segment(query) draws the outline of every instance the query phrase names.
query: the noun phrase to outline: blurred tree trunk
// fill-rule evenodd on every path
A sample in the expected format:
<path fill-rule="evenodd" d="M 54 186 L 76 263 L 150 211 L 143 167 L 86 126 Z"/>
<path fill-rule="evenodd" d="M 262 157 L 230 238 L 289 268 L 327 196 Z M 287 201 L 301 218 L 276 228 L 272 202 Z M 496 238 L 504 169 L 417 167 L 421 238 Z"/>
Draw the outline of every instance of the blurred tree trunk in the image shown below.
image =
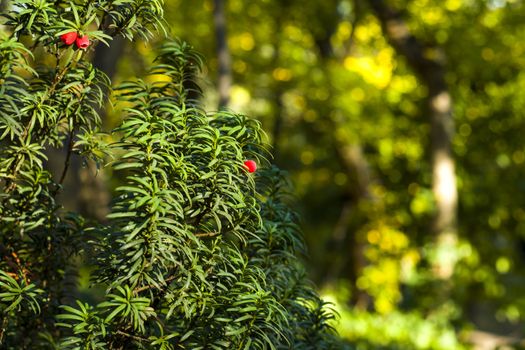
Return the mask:
<path fill-rule="evenodd" d="M 0 13 L 4 13 L 5 11 L 9 9 L 9 1 L 7 0 L 0 0 Z M 4 25 L 2 24 L 0 24 L 0 31 L 3 31 L 4 29 Z"/>
<path fill-rule="evenodd" d="M 348 179 L 343 195 L 343 201 L 339 217 L 327 246 L 330 251 L 330 256 L 334 257 L 330 270 L 326 275 L 325 283 L 331 283 L 342 277 L 349 279 L 353 288 L 351 304 L 366 310 L 371 304 L 371 299 L 368 294 L 357 287 L 357 281 L 368 263 L 365 256 L 365 252 L 367 245 L 366 241 L 358 237 L 357 230 L 350 232 L 351 228 L 361 227 L 367 220 L 361 209 L 372 199 L 370 191 L 371 182 L 370 166 L 359 143 L 345 143 L 336 141 L 334 145 L 337 158 Z M 327 22 L 324 33 L 322 33 L 315 40 L 320 56 L 325 63 L 334 58 L 334 50 L 331 43 L 331 38 L 337 27 L 340 18 L 335 18 Z M 334 133 L 342 126 L 333 120 L 329 119 Z M 334 16 L 338 15 L 334 6 Z M 326 77 L 330 77 L 328 71 Z M 333 86 L 329 82 L 328 87 Z M 338 138 L 334 136 L 334 141 Z"/>
<path fill-rule="evenodd" d="M 91 162 L 82 166 L 78 158 L 75 167 L 75 175 L 81 189 L 79 193 L 78 200 L 79 211 L 87 213 L 90 216 L 95 218 L 99 221 L 104 221 L 109 211 L 109 207 L 110 195 L 107 186 L 107 181 L 105 172 L 96 168 L 95 164 Z M 93 65 L 98 69 L 104 72 L 112 80 L 116 74 L 118 63 L 124 52 L 126 44 L 125 38 L 116 36 L 109 47 L 100 42 L 96 48 L 93 60 Z M 104 124 L 105 114 L 105 110 L 101 110 L 100 113 Z"/>
<path fill-rule="evenodd" d="M 284 106 L 282 100 L 283 91 L 278 86 L 274 93 L 274 101 L 276 108 L 275 118 L 272 133 L 272 144 L 273 156 L 276 160 L 280 154 L 280 141 L 283 128 L 284 120 L 283 112 L 282 110 Z"/>
<path fill-rule="evenodd" d="M 216 37 L 218 64 L 218 78 L 219 110 L 227 107 L 230 99 L 230 92 L 232 83 L 231 58 L 227 41 L 227 31 L 225 11 L 225 0 L 214 0 L 214 8 L 213 13 Z"/>
<path fill-rule="evenodd" d="M 112 79 L 115 75 L 117 70 L 117 65 L 120 58 L 123 55 L 126 44 L 125 39 L 117 35 L 110 43 L 109 47 L 102 43 L 101 42 L 97 45 L 93 59 L 93 65 L 98 69 L 102 71 L 108 75 L 108 77 Z"/>
<path fill-rule="evenodd" d="M 454 128 L 451 97 L 445 79 L 444 55 L 437 47 L 425 47 L 410 31 L 399 12 L 387 6 L 383 0 L 368 0 L 381 23 L 385 36 L 398 53 L 406 58 L 408 63 L 428 89 L 427 106 L 431 124 L 431 142 L 432 188 L 437 208 L 435 219 L 432 225 L 432 229 L 436 236 L 437 253 L 437 264 L 433 265 L 437 277 L 445 279 L 452 275 L 455 263 L 454 256 L 449 256 L 457 242 L 457 193 L 455 167 L 452 152 L 452 141 Z"/>
<path fill-rule="evenodd" d="M 280 153 L 280 142 L 284 124 L 283 97 L 284 87 L 282 82 L 274 79 L 273 94 L 273 102 L 275 107 L 274 118 L 274 122 L 272 130 L 272 143 L 273 157 L 278 161 Z M 273 37 L 273 42 L 274 52 L 273 50 L 271 69 L 278 69 L 281 55 L 280 45 L 281 41 L 282 19 L 280 13 L 286 13 L 286 9 L 284 7 L 283 11 L 276 15 L 275 22 L 275 34 Z"/>
<path fill-rule="evenodd" d="M 67 209 L 77 211 L 87 217 L 101 222 L 105 221 L 109 208 L 110 196 L 104 171 L 96 168 L 95 164 L 92 162 L 83 163 L 81 158 L 73 155 L 70 160 L 70 163 L 64 185 L 64 192 L 60 194 L 62 201 Z M 125 49 L 125 40 L 120 37 L 116 37 L 111 43 L 110 48 L 100 42 L 96 48 L 92 63 L 95 67 L 105 73 L 112 79 L 116 75 L 118 61 Z M 50 157 L 50 168 L 59 169 L 53 173 L 57 174 L 62 172 L 63 163 L 64 156 L 54 155 Z M 104 124 L 105 109 L 103 109 L 99 111 Z M 64 153 L 68 151 L 63 149 L 60 153 Z"/>
<path fill-rule="evenodd" d="M 364 268 L 368 265 L 365 255 L 365 251 L 367 246 L 366 242 L 362 237 L 358 237 L 357 232 L 349 232 L 351 227 L 359 227 L 365 224 L 367 219 L 363 211 L 370 207 L 367 205 L 372 200 L 372 196 L 370 192 L 371 177 L 369 164 L 363 152 L 361 145 L 357 144 L 349 144 L 335 143 L 337 156 L 348 178 L 344 194 L 344 200 L 339 219 L 334 229 L 330 244 L 340 253 L 336 255 L 343 257 L 343 263 L 334 267 L 335 278 L 339 277 L 342 271 L 338 271 L 342 268 L 348 269 L 346 274 L 350 279 L 353 286 L 353 290 L 351 303 L 362 309 L 367 309 L 371 304 L 371 299 L 369 295 L 357 287 L 357 280 L 362 275 Z M 345 251 L 350 253 L 348 256 Z"/>

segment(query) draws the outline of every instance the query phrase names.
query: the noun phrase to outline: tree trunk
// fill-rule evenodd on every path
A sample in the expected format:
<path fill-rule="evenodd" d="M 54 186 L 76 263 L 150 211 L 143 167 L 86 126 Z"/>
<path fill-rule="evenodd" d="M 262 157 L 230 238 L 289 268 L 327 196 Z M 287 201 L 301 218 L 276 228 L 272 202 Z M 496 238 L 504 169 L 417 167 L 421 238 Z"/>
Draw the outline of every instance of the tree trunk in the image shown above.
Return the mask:
<path fill-rule="evenodd" d="M 360 143 L 348 143 L 336 142 L 334 146 L 337 158 L 340 164 L 348 178 L 347 184 L 343 195 L 343 202 L 339 218 L 334 228 L 331 238 L 327 245 L 328 249 L 332 250 L 331 254 L 336 257 L 326 277 L 325 282 L 329 283 L 343 276 L 349 279 L 353 287 L 352 299 L 348 302 L 362 309 L 368 309 L 372 303 L 371 297 L 364 291 L 357 287 L 357 279 L 362 275 L 363 271 L 368 264 L 365 253 L 368 243 L 357 236 L 357 231 L 350 232 L 351 227 L 359 227 L 365 224 L 367 219 L 363 216 L 360 208 L 366 207 L 365 202 L 372 200 L 370 189 L 372 181 L 370 167 Z M 334 51 L 330 41 L 337 25 L 337 21 L 332 21 L 333 27 L 327 29 L 323 36 L 315 39 L 320 56 L 325 62 L 334 57 Z M 341 127 L 337 122 L 331 120 L 332 128 L 334 133 Z"/>
<path fill-rule="evenodd" d="M 64 191 L 60 195 L 67 209 L 76 211 L 89 218 L 94 219 L 100 222 L 104 222 L 109 211 L 110 196 L 104 171 L 98 170 L 93 162 L 87 162 L 85 165 L 80 157 L 73 155 L 71 161 L 64 185 Z M 100 42 L 95 50 L 93 58 L 93 66 L 107 74 L 110 79 L 115 76 L 118 62 L 124 51 L 126 42 L 122 37 L 116 37 L 111 43 L 110 48 Z M 65 158 L 57 153 L 64 153 L 68 150 L 61 151 L 50 151 L 54 154 L 49 158 L 62 161 Z M 59 169 L 63 168 L 63 163 L 50 162 L 51 165 Z M 105 111 L 104 108 L 99 111 L 103 120 L 104 120 Z"/>
<path fill-rule="evenodd" d="M 372 181 L 368 162 L 363 152 L 361 145 L 357 144 L 336 144 L 336 150 L 339 161 L 348 177 L 347 186 L 345 190 L 344 201 L 340 216 L 332 235 L 331 245 L 335 247 L 339 250 L 338 256 L 344 256 L 344 263 L 340 266 L 335 266 L 334 270 L 337 278 L 340 273 L 339 269 L 344 266 L 351 266 L 349 273 L 350 280 L 354 288 L 351 303 L 362 309 L 367 309 L 371 304 L 371 298 L 367 293 L 357 288 L 357 280 L 363 273 L 363 271 L 368 264 L 365 254 L 367 244 L 365 240 L 359 238 L 355 232 L 351 233 L 349 231 L 351 226 L 356 226 L 356 218 L 358 227 L 366 223 L 366 218 L 363 216 L 362 207 L 367 207 L 366 203 L 372 200 L 372 196 L 370 192 L 370 187 Z M 341 250 L 343 249 L 350 252 L 350 256 L 348 256 Z"/>
<path fill-rule="evenodd" d="M 283 105 L 283 92 L 279 83 L 274 91 L 273 101 L 276 107 L 274 122 L 272 130 L 272 151 L 274 159 L 279 160 L 280 154 L 280 142 L 283 129 L 284 120 Z"/>
<path fill-rule="evenodd" d="M 0 0 L 0 13 L 4 13 L 8 11 L 6 10 L 9 10 L 9 1 L 7 0 Z M 3 31 L 5 28 L 3 24 L 0 24 L 0 31 Z"/>
<path fill-rule="evenodd" d="M 102 43 L 101 42 L 97 45 L 93 59 L 93 65 L 98 69 L 102 71 L 107 74 L 111 80 L 115 75 L 117 70 L 117 65 L 120 57 L 123 55 L 126 44 L 126 41 L 123 37 L 117 36 L 110 43 L 109 47 Z"/>
<path fill-rule="evenodd" d="M 225 0 L 214 0 L 214 10 L 213 12 L 216 38 L 218 63 L 218 79 L 219 109 L 222 109 L 228 106 L 230 98 L 230 91 L 232 83 L 231 62 L 231 58 L 228 46 L 227 39 L 226 19 L 224 5 Z"/>
<path fill-rule="evenodd" d="M 455 263 L 454 256 L 443 257 L 450 254 L 457 242 L 457 193 L 455 167 L 452 152 L 452 141 L 454 128 L 451 97 L 445 79 L 444 54 L 437 48 L 433 47 L 429 48 L 425 47 L 410 32 L 400 13 L 387 6 L 383 0 L 368 0 L 371 6 L 380 21 L 386 37 L 397 53 L 405 57 L 409 65 L 416 73 L 428 89 L 427 105 L 431 126 L 431 144 L 432 188 L 437 208 L 435 218 L 432 224 L 432 230 L 436 236 L 437 252 L 437 260 L 433 267 L 436 276 L 445 279 L 452 275 Z"/>
<path fill-rule="evenodd" d="M 275 111 L 273 112 L 274 120 L 271 136 L 273 158 L 278 162 L 280 158 L 280 153 L 281 149 L 280 146 L 281 136 L 283 131 L 285 114 L 284 114 L 283 95 L 285 91 L 285 87 L 283 86 L 283 82 L 276 79 L 274 79 L 273 92 L 273 103 L 275 107 Z M 273 37 L 273 42 L 274 50 L 270 68 L 274 69 L 278 68 L 280 64 L 281 52 L 280 46 L 281 42 L 281 33 L 283 25 L 283 20 L 281 13 L 286 11 L 286 6 L 284 5 L 282 12 L 276 15 L 274 24 L 275 34 Z"/>

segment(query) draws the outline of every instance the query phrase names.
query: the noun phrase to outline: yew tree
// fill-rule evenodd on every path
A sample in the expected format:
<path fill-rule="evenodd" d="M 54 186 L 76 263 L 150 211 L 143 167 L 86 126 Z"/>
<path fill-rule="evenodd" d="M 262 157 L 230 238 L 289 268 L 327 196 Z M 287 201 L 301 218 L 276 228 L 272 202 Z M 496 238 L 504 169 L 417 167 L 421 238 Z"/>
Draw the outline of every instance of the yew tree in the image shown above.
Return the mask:
<path fill-rule="evenodd" d="M 89 62 L 97 45 L 110 45 L 117 35 L 131 40 L 151 38 L 163 30 L 163 4 L 161 0 L 13 0 L 3 15 L 0 43 L 0 349 L 320 349 L 339 348 L 328 322 L 333 316 L 306 278 L 299 256 L 305 252 L 297 216 L 291 208 L 285 176 L 271 162 L 259 122 L 231 111 L 207 112 L 200 106 L 201 93 L 197 81 L 204 60 L 189 44 L 166 39 L 148 73 L 157 79 L 138 78 L 113 87 L 109 78 Z M 121 181 L 115 190 L 109 216 L 101 222 L 82 218 L 79 214 L 65 210 L 61 198 L 71 161 L 75 156 L 94 163 Z M 100 113 L 110 98 L 121 115 L 121 124 L 113 131 L 102 130 Z M 78 294 L 75 275 L 83 263 L 91 268 L 91 295 Z M 49 150 L 62 150 L 61 167 L 58 171 L 49 165 Z"/>

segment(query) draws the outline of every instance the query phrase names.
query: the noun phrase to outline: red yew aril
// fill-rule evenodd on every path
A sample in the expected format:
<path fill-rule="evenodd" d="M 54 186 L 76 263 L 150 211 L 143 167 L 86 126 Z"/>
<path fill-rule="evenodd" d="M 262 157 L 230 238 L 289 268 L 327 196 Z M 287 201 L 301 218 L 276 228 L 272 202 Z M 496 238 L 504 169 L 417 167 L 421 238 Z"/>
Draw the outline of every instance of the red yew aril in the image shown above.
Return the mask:
<path fill-rule="evenodd" d="M 83 35 L 76 38 L 76 44 L 79 49 L 86 49 L 90 44 L 89 38 L 87 35 Z"/>
<path fill-rule="evenodd" d="M 251 173 L 255 172 L 257 169 L 257 165 L 255 161 L 251 160 L 248 160 L 244 162 L 244 167 Z"/>
<path fill-rule="evenodd" d="M 60 36 L 61 41 L 66 45 L 70 45 L 74 43 L 78 36 L 77 32 L 73 31 L 64 34 Z"/>

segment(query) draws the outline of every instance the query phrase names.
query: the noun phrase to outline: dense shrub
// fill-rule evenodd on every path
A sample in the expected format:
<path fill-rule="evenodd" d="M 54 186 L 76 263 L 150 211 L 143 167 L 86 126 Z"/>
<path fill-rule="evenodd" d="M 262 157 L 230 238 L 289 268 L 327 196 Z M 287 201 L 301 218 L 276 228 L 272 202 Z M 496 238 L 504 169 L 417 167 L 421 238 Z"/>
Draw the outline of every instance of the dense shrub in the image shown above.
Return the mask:
<path fill-rule="evenodd" d="M 16 0 L 4 17 L 5 32 L 0 41 L 0 349 L 132 349 L 137 348 L 170 349 L 270 349 L 274 348 L 319 349 L 336 347 L 327 321 L 333 317 L 307 280 L 297 256 L 304 250 L 296 215 L 288 206 L 285 180 L 278 169 L 270 167 L 259 122 L 231 112 L 206 113 L 199 105 L 200 91 L 195 81 L 204 61 L 189 45 L 176 41 L 166 41 L 149 73 L 163 78 L 152 83 L 139 79 L 123 83 L 114 91 L 123 121 L 110 135 L 102 133 L 100 111 L 107 101 L 107 91 L 113 91 L 109 78 L 89 62 L 90 53 L 98 42 L 109 44 L 114 36 L 150 38 L 162 24 L 162 1 L 121 0 L 91 1 Z M 117 189 L 107 221 L 92 222 L 75 213 L 66 212 L 58 199 L 72 158 L 78 156 L 106 167 L 125 180 Z M 79 256 L 84 257 L 93 268 L 92 287 L 105 289 L 104 295 L 80 299 L 73 282 Z M 47 150 L 65 149 L 63 168 L 56 174 L 47 166 Z M 243 163 L 249 158 L 264 168 L 250 174 Z"/>

